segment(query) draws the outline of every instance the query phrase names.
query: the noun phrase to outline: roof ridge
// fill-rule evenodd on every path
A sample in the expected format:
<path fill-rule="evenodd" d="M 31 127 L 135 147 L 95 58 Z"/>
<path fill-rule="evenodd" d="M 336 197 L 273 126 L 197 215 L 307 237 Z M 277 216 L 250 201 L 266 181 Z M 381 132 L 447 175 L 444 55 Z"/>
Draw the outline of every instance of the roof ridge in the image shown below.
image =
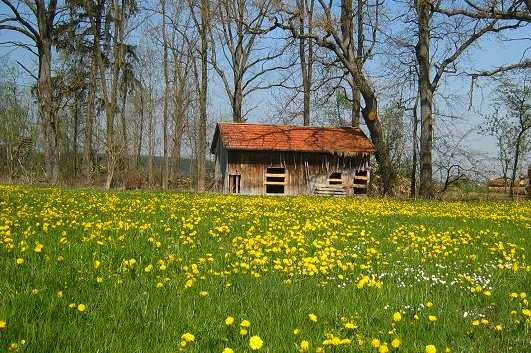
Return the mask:
<path fill-rule="evenodd" d="M 293 128 L 312 129 L 344 129 L 361 130 L 361 127 L 344 126 L 340 126 L 326 125 L 320 126 L 310 125 L 312 126 L 304 125 L 299 125 L 281 124 L 265 123 L 267 124 L 262 123 L 252 122 L 237 122 L 221 121 L 216 124 L 222 124 L 241 125 L 256 126 L 287 127 Z"/>

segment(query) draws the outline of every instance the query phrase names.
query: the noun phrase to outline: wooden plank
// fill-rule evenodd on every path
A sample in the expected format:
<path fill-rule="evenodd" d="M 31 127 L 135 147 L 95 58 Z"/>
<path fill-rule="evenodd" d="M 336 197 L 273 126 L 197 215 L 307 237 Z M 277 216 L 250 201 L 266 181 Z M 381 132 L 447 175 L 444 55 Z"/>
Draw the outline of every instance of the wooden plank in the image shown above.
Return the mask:
<path fill-rule="evenodd" d="M 365 189 L 367 188 L 367 184 L 353 184 L 352 187 L 355 188 L 365 188 Z"/>
<path fill-rule="evenodd" d="M 283 178 L 287 177 L 287 174 L 285 173 L 281 174 L 269 173 L 265 173 L 265 177 L 267 178 L 268 177 L 280 178 L 285 177 Z"/>
<path fill-rule="evenodd" d="M 287 185 L 287 182 L 283 181 L 285 182 L 279 182 L 266 181 L 262 183 L 264 184 L 262 185 Z"/>
<path fill-rule="evenodd" d="M 368 180 L 368 176 L 355 176 L 354 179 L 357 180 L 355 179 L 360 180 Z"/>

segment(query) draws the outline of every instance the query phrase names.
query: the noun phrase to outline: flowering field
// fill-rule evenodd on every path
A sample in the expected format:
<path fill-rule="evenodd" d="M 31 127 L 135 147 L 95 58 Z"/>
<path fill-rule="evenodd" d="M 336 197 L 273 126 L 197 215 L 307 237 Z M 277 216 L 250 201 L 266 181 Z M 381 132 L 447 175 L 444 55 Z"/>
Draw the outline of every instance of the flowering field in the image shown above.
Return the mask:
<path fill-rule="evenodd" d="M 436 202 L 296 197 L 237 197 L 222 195 L 151 192 L 111 192 L 0 185 L 0 350 L 27 352 L 247 352 L 531 352 L 531 202 Z"/>

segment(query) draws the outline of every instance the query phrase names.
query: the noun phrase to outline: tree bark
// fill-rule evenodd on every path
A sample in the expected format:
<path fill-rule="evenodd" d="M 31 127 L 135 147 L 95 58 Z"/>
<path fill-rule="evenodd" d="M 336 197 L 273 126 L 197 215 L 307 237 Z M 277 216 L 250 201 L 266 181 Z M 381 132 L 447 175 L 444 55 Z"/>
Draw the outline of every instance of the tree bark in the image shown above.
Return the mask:
<path fill-rule="evenodd" d="M 206 133 L 207 111 L 207 99 L 208 79 L 207 75 L 208 33 L 210 19 L 209 0 L 201 0 L 201 21 L 200 32 L 201 48 L 200 52 L 201 70 L 201 87 L 199 97 L 199 107 L 198 138 L 197 167 L 197 191 L 201 192 L 205 190 L 206 176 Z"/>
<path fill-rule="evenodd" d="M 166 26 L 166 0 L 160 0 L 160 3 L 162 11 L 162 27 L 163 49 L 163 70 L 165 91 L 163 97 L 163 152 L 162 181 L 162 189 L 168 189 L 169 173 L 169 164 L 168 121 L 168 116 L 169 96 L 170 86 L 168 68 L 168 40 Z"/>
<path fill-rule="evenodd" d="M 416 195 L 416 184 L 417 177 L 416 173 L 417 171 L 418 147 L 417 143 L 418 135 L 418 111 L 417 113 L 418 105 L 418 96 L 416 97 L 413 109 L 413 134 L 412 139 L 413 145 L 412 162 L 410 182 L 411 182 L 410 187 L 410 197 L 415 199 Z"/>
<path fill-rule="evenodd" d="M 301 69 L 303 89 L 303 125 L 308 126 L 311 124 L 311 113 L 310 109 L 311 99 L 311 93 L 313 70 L 313 41 L 309 38 L 299 38 L 299 54 Z M 299 32 L 303 34 L 308 26 L 308 32 L 311 32 L 313 27 L 313 18 L 314 0 L 310 0 L 309 4 L 304 0 L 298 0 L 298 5 L 300 13 L 301 13 L 299 25 Z"/>
<path fill-rule="evenodd" d="M 357 64 L 361 69 L 363 66 L 363 50 L 364 46 L 363 25 L 363 0 L 357 0 L 357 11 L 356 15 L 357 19 L 357 45 L 356 56 Z M 352 127 L 359 128 L 360 124 L 361 98 L 361 94 L 359 89 L 353 77 L 351 81 L 352 96 L 352 100 L 351 123 Z"/>
<path fill-rule="evenodd" d="M 90 73 L 86 112 L 85 127 L 84 134 L 83 157 L 84 175 L 87 181 L 92 179 L 93 165 L 93 133 L 94 117 L 95 95 L 96 97 L 97 73 L 96 55 L 93 49 L 93 55 L 91 64 Z"/>
<path fill-rule="evenodd" d="M 58 127 L 56 113 L 54 108 L 53 91 L 53 87 L 51 73 L 51 64 L 52 56 L 51 51 L 52 45 L 51 30 L 48 26 L 49 19 L 46 15 L 46 9 L 42 9 L 42 13 L 37 14 L 39 29 L 40 27 L 41 37 L 37 45 L 39 54 L 39 68 L 37 86 L 38 108 L 39 115 L 41 119 L 44 143 L 45 176 L 46 182 L 53 185 L 57 183 L 59 174 L 59 164 Z"/>
<path fill-rule="evenodd" d="M 420 101 L 420 120 L 421 124 L 420 141 L 420 177 L 419 194 L 425 198 L 434 198 L 434 191 L 432 177 L 433 122 L 433 117 L 432 113 L 434 89 L 430 77 L 430 70 L 431 66 L 430 59 L 430 23 L 431 15 L 430 2 L 426 0 L 416 0 L 415 5 L 417 13 L 418 27 L 418 42 L 416 46 L 416 54 L 419 74 L 418 81 Z"/>

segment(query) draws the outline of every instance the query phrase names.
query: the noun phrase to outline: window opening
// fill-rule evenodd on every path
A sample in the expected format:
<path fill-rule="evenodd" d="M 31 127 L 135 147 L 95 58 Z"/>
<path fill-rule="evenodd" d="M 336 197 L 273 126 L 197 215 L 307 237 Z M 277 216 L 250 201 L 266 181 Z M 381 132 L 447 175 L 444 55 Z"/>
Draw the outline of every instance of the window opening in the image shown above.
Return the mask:
<path fill-rule="evenodd" d="M 329 185 L 341 185 L 343 184 L 342 177 L 342 173 L 340 172 L 334 172 L 329 176 L 328 181 Z"/>
<path fill-rule="evenodd" d="M 229 193 L 233 193 L 238 194 L 240 193 L 240 187 L 241 175 L 229 175 Z"/>
<path fill-rule="evenodd" d="M 266 191 L 265 189 L 266 194 L 285 194 L 286 177 L 285 168 L 275 167 L 270 167 L 266 169 L 265 180 L 264 185 L 265 183 Z"/>
<path fill-rule="evenodd" d="M 355 172 L 354 181 L 354 186 L 353 193 L 356 194 L 367 194 L 368 172 L 369 171 L 363 170 L 358 170 Z"/>

